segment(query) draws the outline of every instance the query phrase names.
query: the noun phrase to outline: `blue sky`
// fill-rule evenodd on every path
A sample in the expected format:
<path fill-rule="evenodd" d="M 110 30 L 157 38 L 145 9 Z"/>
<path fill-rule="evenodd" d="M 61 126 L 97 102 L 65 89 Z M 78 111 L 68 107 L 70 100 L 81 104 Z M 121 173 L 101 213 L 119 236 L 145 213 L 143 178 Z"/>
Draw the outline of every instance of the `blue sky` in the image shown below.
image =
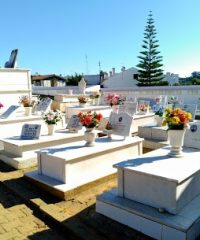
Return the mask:
<path fill-rule="evenodd" d="M 189 76 L 192 71 L 200 71 L 200 29 L 199 25 L 200 21 L 200 0 L 169 0 L 165 1 L 155 0 L 44 0 L 13 0 L 5 1 L 1 0 L 0 16 L 1 28 L 0 65 L 2 68 L 9 57 L 11 50 L 15 48 L 19 48 L 18 63 L 18 67 L 31 69 L 32 73 L 46 74 L 53 73 L 66 75 L 67 74 L 82 73 L 97 74 L 99 70 L 98 62 L 101 61 L 101 69 L 108 72 L 114 66 L 118 73 L 123 65 L 127 68 L 136 66 L 138 62 L 137 56 L 142 49 L 141 47 L 143 36 L 148 14 L 151 9 L 153 13 L 157 35 L 159 41 L 161 54 L 163 56 L 164 72 L 168 71 L 179 74 L 181 76 Z"/>

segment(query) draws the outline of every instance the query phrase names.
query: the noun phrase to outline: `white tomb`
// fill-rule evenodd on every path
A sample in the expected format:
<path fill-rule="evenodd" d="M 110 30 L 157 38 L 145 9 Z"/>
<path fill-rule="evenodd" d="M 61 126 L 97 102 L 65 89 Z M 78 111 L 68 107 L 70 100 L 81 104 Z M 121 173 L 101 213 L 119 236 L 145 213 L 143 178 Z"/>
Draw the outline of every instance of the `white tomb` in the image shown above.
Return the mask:
<path fill-rule="evenodd" d="M 35 151 L 43 148 L 60 145 L 66 143 L 83 140 L 83 134 L 84 132 L 82 130 L 77 133 L 70 133 L 68 130 L 64 129 L 59 129 L 61 130 L 56 130 L 54 135 L 41 134 L 40 138 L 38 139 L 28 139 L 30 140 L 23 139 L 22 140 L 20 136 L 17 136 L 9 137 L 1 139 L 2 140 L 4 149 L 0 152 L 0 159 L 4 162 L 12 166 L 17 169 L 21 169 L 29 167 L 32 167 L 37 165 L 37 155 Z"/>
<path fill-rule="evenodd" d="M 85 146 L 85 141 L 70 143 L 66 145 L 62 145 L 57 148 L 44 149 L 43 151 L 38 152 L 38 171 L 28 173 L 25 175 L 46 186 L 52 192 L 64 198 L 66 192 L 112 174 L 116 172 L 112 165 L 125 159 L 142 154 L 142 139 L 137 137 L 122 139 L 122 137 L 116 136 L 111 140 L 106 137 L 98 138 L 96 139 L 96 143 L 94 147 L 89 147 Z"/>
<path fill-rule="evenodd" d="M 130 159 L 114 165 L 118 170 L 118 188 L 117 192 L 111 191 L 102 195 L 97 198 L 96 210 L 100 213 L 146 234 L 156 239 L 160 239 L 195 240 L 200 233 L 200 163 L 199 159 L 200 151 L 200 124 L 194 124 L 197 126 L 191 129 L 187 129 L 184 142 L 185 146 L 195 144 L 198 149 L 186 147 L 183 148 L 183 157 L 179 158 L 168 157 L 170 147 L 165 147 L 154 151 L 134 159 Z"/>

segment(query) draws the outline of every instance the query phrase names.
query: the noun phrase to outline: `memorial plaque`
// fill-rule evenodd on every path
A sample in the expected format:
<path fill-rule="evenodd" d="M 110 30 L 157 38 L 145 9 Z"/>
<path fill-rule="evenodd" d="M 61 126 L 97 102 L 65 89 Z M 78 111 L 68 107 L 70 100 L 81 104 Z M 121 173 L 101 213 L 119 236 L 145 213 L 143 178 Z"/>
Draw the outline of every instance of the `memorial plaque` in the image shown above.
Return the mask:
<path fill-rule="evenodd" d="M 70 130 L 68 131 L 76 132 L 77 132 L 77 131 L 82 129 L 82 125 L 81 124 L 78 116 L 76 115 L 72 115 L 71 118 L 70 118 L 66 128 Z"/>
<path fill-rule="evenodd" d="M 177 109 L 178 108 L 181 108 L 183 110 L 191 113 L 192 115 L 192 120 L 191 120 L 192 122 L 195 118 L 197 108 L 197 104 L 176 104 Z"/>
<path fill-rule="evenodd" d="M 49 110 L 50 108 L 50 106 L 52 102 L 53 101 L 49 98 L 43 98 L 36 107 L 34 113 L 41 112 L 45 112 Z"/>
<path fill-rule="evenodd" d="M 125 112 L 132 116 L 136 113 L 137 107 L 137 103 L 135 102 L 126 101 L 123 105 L 119 105 L 119 109 L 118 111 L 119 113 L 124 112 Z"/>
<path fill-rule="evenodd" d="M 200 123 L 190 123 L 190 129 L 187 129 L 186 132 L 184 139 L 184 146 L 187 147 L 195 148 L 200 149 Z"/>
<path fill-rule="evenodd" d="M 24 124 L 22 128 L 21 135 L 21 139 L 25 139 L 29 140 L 34 139 L 39 139 L 41 129 L 41 125 L 39 124 Z"/>
<path fill-rule="evenodd" d="M 0 119 L 5 119 L 12 116 L 16 111 L 19 107 L 20 106 L 15 105 L 11 105 L 1 116 L 0 114 Z"/>
<path fill-rule="evenodd" d="M 111 123 L 113 130 L 112 128 L 112 133 L 116 135 L 124 136 L 125 137 L 130 135 L 130 130 L 133 118 L 130 115 L 126 113 L 116 113 L 112 112 L 110 116 L 109 121 Z"/>

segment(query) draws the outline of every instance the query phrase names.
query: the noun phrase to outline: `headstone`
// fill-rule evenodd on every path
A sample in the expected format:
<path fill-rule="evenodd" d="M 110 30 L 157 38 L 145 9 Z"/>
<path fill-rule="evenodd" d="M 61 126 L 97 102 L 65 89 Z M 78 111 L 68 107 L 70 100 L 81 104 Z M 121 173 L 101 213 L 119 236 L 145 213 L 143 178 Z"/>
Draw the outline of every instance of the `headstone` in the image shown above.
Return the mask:
<path fill-rule="evenodd" d="M 24 124 L 22 128 L 21 135 L 21 139 L 25 139 L 29 140 L 34 139 L 39 139 L 41 129 L 41 125 L 39 124 Z"/>
<path fill-rule="evenodd" d="M 112 129 L 112 133 L 116 135 L 124 136 L 125 137 L 130 135 L 130 130 L 132 122 L 132 118 L 133 119 L 129 114 L 125 113 L 116 113 L 112 112 L 109 118 L 109 122 L 111 123 Z"/>
<path fill-rule="evenodd" d="M 78 83 L 79 91 L 80 94 L 85 94 L 86 84 L 86 83 L 83 77 L 82 77 L 81 81 Z"/>
<path fill-rule="evenodd" d="M 12 116 L 16 111 L 19 107 L 20 106 L 15 105 L 11 105 L 1 116 L 0 114 L 0 119 L 5 119 Z"/>
<path fill-rule="evenodd" d="M 119 105 L 119 111 L 118 109 L 119 114 L 121 112 L 125 112 L 132 116 L 136 113 L 137 107 L 137 103 L 135 102 L 126 101 L 123 105 Z"/>
<path fill-rule="evenodd" d="M 186 130 L 186 133 L 184 139 L 184 146 L 187 147 L 195 148 L 200 149 L 200 123 L 196 122 L 197 123 L 190 123 L 190 128 Z"/>
<path fill-rule="evenodd" d="M 43 98 L 35 108 L 34 113 L 41 112 L 45 112 L 49 110 L 50 108 L 50 104 L 51 106 L 52 100 L 49 98 Z"/>
<path fill-rule="evenodd" d="M 66 128 L 69 129 L 70 132 L 77 132 L 77 131 L 82 129 L 82 125 L 80 123 L 79 117 L 76 115 L 72 115 L 71 118 L 70 118 Z"/>
<path fill-rule="evenodd" d="M 178 108 L 181 108 L 183 110 L 191 113 L 192 115 L 192 119 L 191 120 L 192 122 L 195 118 L 197 108 L 197 104 L 176 104 L 177 109 Z"/>

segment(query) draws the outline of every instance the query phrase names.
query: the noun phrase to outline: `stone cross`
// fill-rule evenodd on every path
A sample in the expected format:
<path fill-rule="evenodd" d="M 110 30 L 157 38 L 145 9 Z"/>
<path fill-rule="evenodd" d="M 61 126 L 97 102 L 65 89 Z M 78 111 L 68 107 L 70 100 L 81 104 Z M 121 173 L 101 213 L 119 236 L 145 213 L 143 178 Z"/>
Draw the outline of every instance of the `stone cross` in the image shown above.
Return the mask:
<path fill-rule="evenodd" d="M 85 94 L 86 83 L 83 77 L 82 77 L 81 81 L 78 83 L 79 91 L 80 94 Z"/>

